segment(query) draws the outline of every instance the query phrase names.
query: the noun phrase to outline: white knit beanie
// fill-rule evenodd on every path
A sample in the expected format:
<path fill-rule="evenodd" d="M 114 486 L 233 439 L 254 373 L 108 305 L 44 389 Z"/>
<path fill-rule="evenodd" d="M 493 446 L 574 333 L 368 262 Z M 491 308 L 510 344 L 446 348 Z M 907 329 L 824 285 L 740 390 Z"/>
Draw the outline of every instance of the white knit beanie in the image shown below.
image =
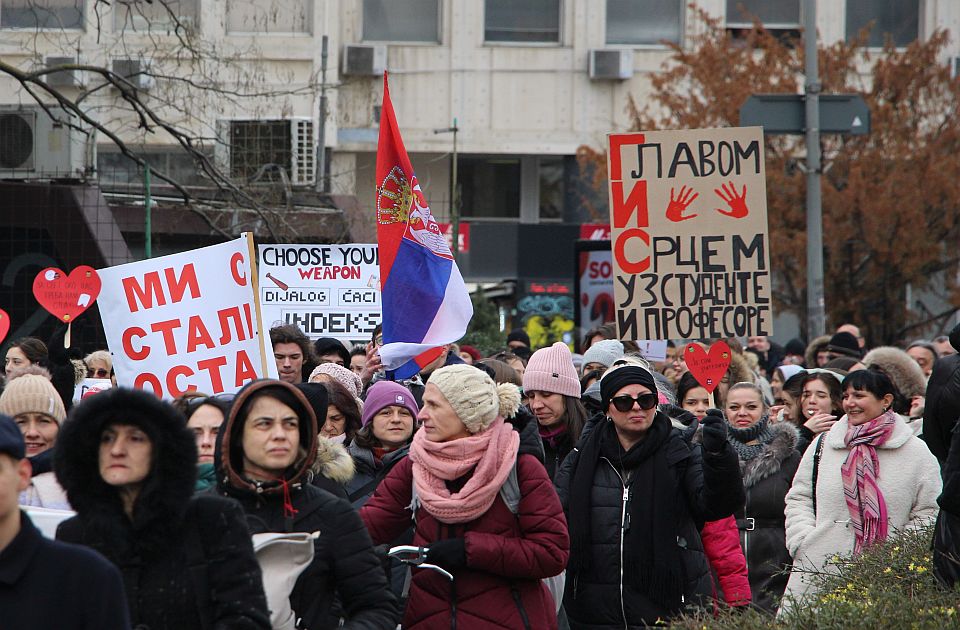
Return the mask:
<path fill-rule="evenodd" d="M 462 363 L 436 369 L 430 377 L 428 383 L 436 386 L 454 410 L 469 432 L 475 434 L 488 428 L 499 415 L 505 418 L 513 416 L 519 408 L 521 400 L 518 388 L 514 384 L 506 383 L 497 385 L 484 371 Z"/>
<path fill-rule="evenodd" d="M 572 354 L 568 347 L 563 342 L 556 342 L 552 346 L 540 349 L 534 352 L 527 364 L 523 377 L 523 387 L 525 391 L 540 391 L 556 393 L 580 399 L 581 390 L 578 376 L 572 360 Z"/>
<path fill-rule="evenodd" d="M 58 393 L 48 378 L 35 374 L 22 374 L 10 380 L 0 396 L 0 412 L 14 418 L 19 415 L 26 413 L 38 413 L 47 415 L 54 419 L 58 425 L 62 424 L 66 417 L 65 407 Z"/>

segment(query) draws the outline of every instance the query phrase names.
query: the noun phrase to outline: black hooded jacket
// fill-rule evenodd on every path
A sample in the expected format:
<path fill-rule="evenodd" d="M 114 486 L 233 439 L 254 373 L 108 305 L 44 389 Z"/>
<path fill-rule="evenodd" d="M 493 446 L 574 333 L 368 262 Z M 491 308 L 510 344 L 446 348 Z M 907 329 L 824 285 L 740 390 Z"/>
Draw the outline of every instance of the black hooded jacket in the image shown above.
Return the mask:
<path fill-rule="evenodd" d="M 346 628 L 394 629 L 398 620 L 396 600 L 391 591 L 366 529 L 356 512 L 347 501 L 313 485 L 311 468 L 317 454 L 317 427 L 314 412 L 303 394 L 293 386 L 276 380 L 259 380 L 248 385 L 238 393 L 225 424 L 218 437 L 219 444 L 215 454 L 217 471 L 217 492 L 240 501 L 247 518 L 250 534 L 269 532 L 317 532 L 314 561 L 299 577 L 290 598 L 292 608 L 304 627 L 314 630 L 338 627 L 340 619 L 334 611 L 342 609 Z M 242 440 L 248 405 L 246 401 L 254 394 L 268 388 L 283 390 L 292 395 L 299 422 L 301 446 L 305 446 L 305 452 L 286 473 L 283 481 L 254 481 L 244 476 Z M 334 594 L 339 595 L 340 609 L 334 606 Z"/>
<path fill-rule="evenodd" d="M 207 628 L 221 630 L 270 628 L 260 569 L 238 504 L 215 496 L 193 496 L 197 455 L 194 438 L 181 415 L 171 406 L 140 390 L 115 389 L 95 395 L 74 407 L 59 434 L 54 459 L 54 471 L 77 515 L 59 525 L 57 539 L 86 545 L 102 553 L 122 571 L 132 625 L 153 630 Z M 98 465 L 102 431 L 111 424 L 133 425 L 147 433 L 151 443 L 152 466 L 135 502 L 131 519 L 125 514 L 117 489 L 103 481 Z"/>
<path fill-rule="evenodd" d="M 953 430 L 960 416 L 960 354 L 953 354 L 937 360 L 934 364 L 927 386 L 923 422 L 923 437 L 930 450 L 940 460 L 941 468 L 945 465 L 950 448 Z M 951 331 L 949 339 L 955 349 L 960 349 L 960 324 Z"/>

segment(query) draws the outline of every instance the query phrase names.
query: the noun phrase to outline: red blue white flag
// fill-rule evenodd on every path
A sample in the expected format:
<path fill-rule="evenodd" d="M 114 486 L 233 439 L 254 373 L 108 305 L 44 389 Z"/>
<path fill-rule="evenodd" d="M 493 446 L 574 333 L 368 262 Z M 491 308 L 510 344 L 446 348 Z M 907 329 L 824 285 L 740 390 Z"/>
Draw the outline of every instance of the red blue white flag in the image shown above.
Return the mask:
<path fill-rule="evenodd" d="M 472 305 L 462 277 L 441 230 L 431 213 L 405 149 L 389 94 L 387 74 L 385 72 L 376 168 L 377 196 L 377 235 L 381 276 L 383 331 L 384 344 L 379 351 L 385 369 L 393 372 L 393 378 L 409 378 L 443 353 L 443 344 L 453 343 L 462 337 L 473 314 Z"/>

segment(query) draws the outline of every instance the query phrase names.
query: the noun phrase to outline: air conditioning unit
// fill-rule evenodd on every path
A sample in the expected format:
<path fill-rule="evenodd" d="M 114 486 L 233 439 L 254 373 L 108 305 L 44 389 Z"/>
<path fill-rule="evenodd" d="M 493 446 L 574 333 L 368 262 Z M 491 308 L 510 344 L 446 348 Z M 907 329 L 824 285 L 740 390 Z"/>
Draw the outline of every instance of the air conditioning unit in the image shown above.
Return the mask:
<path fill-rule="evenodd" d="M 344 47 L 342 62 L 342 74 L 349 76 L 382 76 L 386 68 L 386 58 L 387 50 L 385 45 L 349 44 Z"/>
<path fill-rule="evenodd" d="M 284 169 L 292 185 L 309 185 L 315 183 L 315 167 L 316 149 L 313 120 L 308 117 L 295 117 L 287 119 L 259 120 L 218 120 L 217 125 L 218 142 L 215 147 L 214 157 L 217 168 L 231 179 L 238 182 L 269 181 L 276 178 L 270 171 L 278 166 Z"/>
<path fill-rule="evenodd" d="M 151 67 L 151 63 L 149 59 L 114 59 L 111 68 L 113 73 L 124 78 L 134 86 L 137 90 L 148 91 L 155 87 L 155 79 L 150 73 Z"/>
<path fill-rule="evenodd" d="M 48 86 L 61 88 L 64 87 L 80 87 L 84 84 L 82 71 L 76 70 L 60 70 L 45 75 L 45 81 Z M 77 60 L 73 57 L 46 57 L 44 65 L 46 69 L 51 69 L 66 65 L 76 64 Z"/>
<path fill-rule="evenodd" d="M 49 108 L 53 118 L 41 106 L 0 105 L 0 178 L 33 179 L 79 178 L 85 175 L 94 162 L 93 153 L 95 146 L 93 132 L 70 125 L 79 125 L 79 119 L 56 107 Z"/>
<path fill-rule="evenodd" d="M 633 77 L 633 51 L 628 49 L 595 49 L 589 51 L 589 61 L 588 68 L 589 78 L 593 80 L 624 80 Z"/>

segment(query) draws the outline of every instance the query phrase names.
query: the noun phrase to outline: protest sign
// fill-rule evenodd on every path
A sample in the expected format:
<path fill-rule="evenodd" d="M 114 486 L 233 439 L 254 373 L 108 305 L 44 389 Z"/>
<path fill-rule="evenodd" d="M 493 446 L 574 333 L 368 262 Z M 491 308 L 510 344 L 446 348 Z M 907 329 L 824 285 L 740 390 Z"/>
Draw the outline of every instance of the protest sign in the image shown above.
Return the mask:
<path fill-rule="evenodd" d="M 210 394 L 235 392 L 248 382 L 267 375 L 267 361 L 255 292 L 252 240 L 249 235 L 229 242 L 181 253 L 103 269 L 99 271 L 103 286 L 99 300 L 101 316 L 119 385 L 150 390 L 164 398 L 174 398 L 188 391 L 199 391 Z"/>
<path fill-rule="evenodd" d="M 771 292 L 762 128 L 757 127 L 609 134 L 608 164 L 610 205 L 618 332 L 622 338 L 677 339 L 757 336 L 772 334 Z"/>
<path fill-rule="evenodd" d="M 727 371 L 731 362 L 731 351 L 727 343 L 723 341 L 717 341 L 711 345 L 708 351 L 695 342 L 687 345 L 684 359 L 690 372 L 701 386 L 708 391 L 711 395 L 720 383 L 723 376 Z"/>
<path fill-rule="evenodd" d="M 75 385 L 74 395 L 72 399 L 74 403 L 78 403 L 87 395 L 93 393 L 98 393 L 112 388 L 112 381 L 109 379 L 85 378 L 80 383 Z"/>
<path fill-rule="evenodd" d="M 337 244 L 333 245 L 259 245 L 259 292 L 264 322 L 269 327 L 284 324 L 295 324 L 311 338 L 336 337 L 347 345 L 369 341 L 374 328 L 381 322 L 381 303 L 379 285 L 379 262 L 377 246 L 373 244 Z"/>
<path fill-rule="evenodd" d="M 2 309 L 0 309 L 0 342 L 2 342 L 8 333 L 10 326 L 10 320 L 8 314 Z"/>
<path fill-rule="evenodd" d="M 62 322 L 69 323 L 89 308 L 97 298 L 101 289 L 101 282 L 96 270 L 89 266 L 81 265 L 72 270 L 69 275 L 57 268 L 51 267 L 44 269 L 34 278 L 33 293 L 39 304 Z"/>

